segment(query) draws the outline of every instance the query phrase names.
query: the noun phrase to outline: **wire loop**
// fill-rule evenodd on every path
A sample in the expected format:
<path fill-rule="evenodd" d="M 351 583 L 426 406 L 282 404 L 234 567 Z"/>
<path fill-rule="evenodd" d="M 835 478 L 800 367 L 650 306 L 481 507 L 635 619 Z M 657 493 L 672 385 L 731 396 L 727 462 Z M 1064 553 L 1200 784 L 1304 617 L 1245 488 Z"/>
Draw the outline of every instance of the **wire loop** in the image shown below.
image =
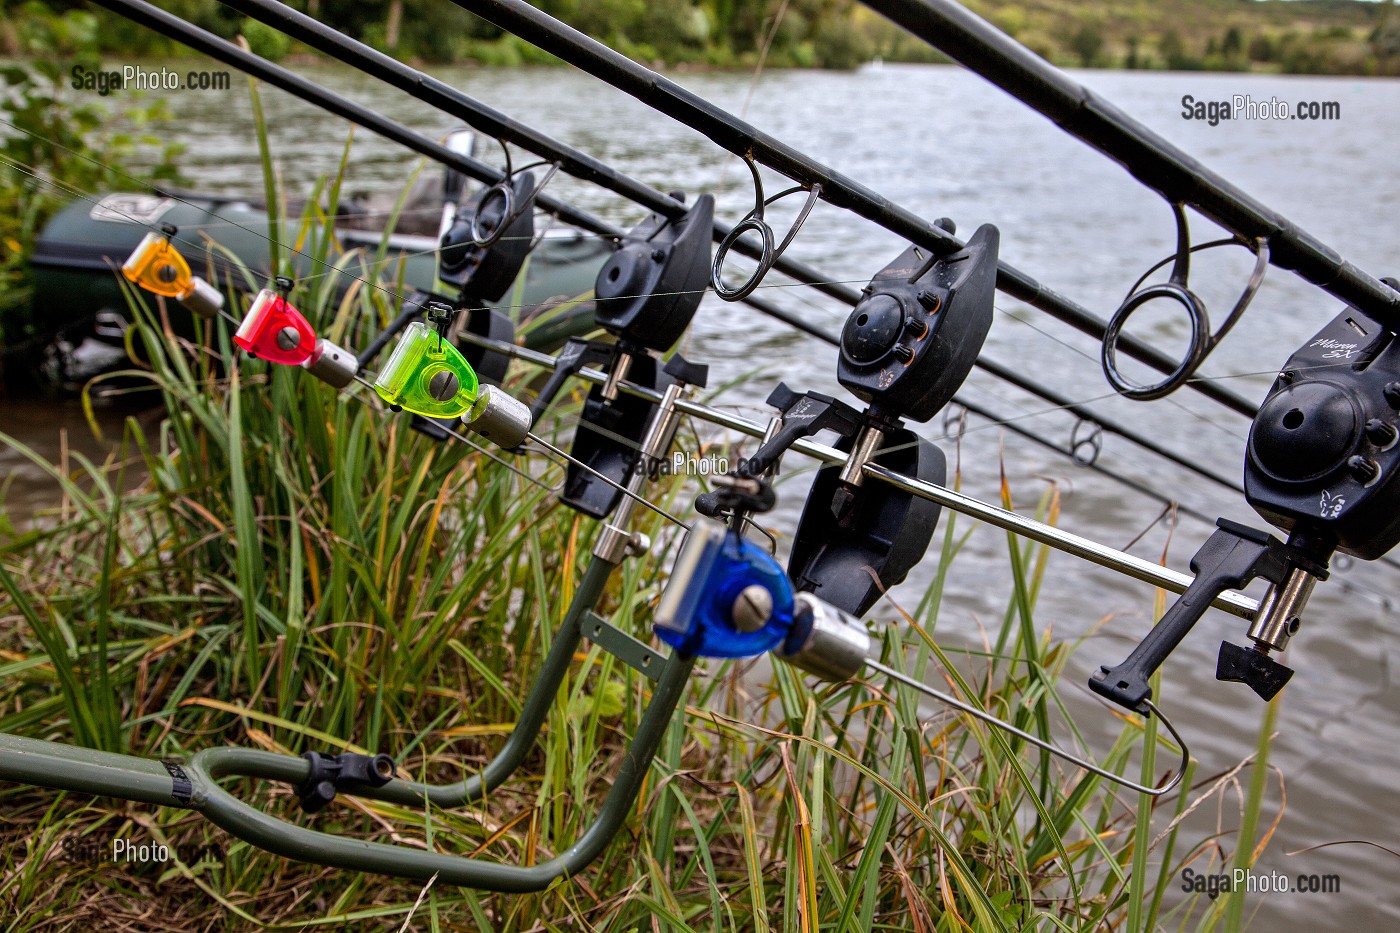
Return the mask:
<path fill-rule="evenodd" d="M 753 179 L 756 205 L 722 239 L 714 255 L 711 272 L 711 286 L 721 299 L 732 302 L 745 299 L 755 290 L 791 243 L 804 224 L 821 193 L 821 183 L 794 186 L 766 199 L 757 166 L 751 156 L 744 157 Z M 757 232 L 761 239 L 760 254 L 757 267 L 748 279 L 739 287 L 730 287 L 724 283 L 721 273 L 728 253 L 742 235 L 750 231 Z M 799 191 L 806 191 L 808 196 L 796 219 L 780 243 L 775 246 L 775 237 L 772 229 L 765 219 L 765 209 L 773 203 Z"/>
<path fill-rule="evenodd" d="M 1182 202 L 1173 202 L 1172 207 L 1177 227 L 1177 247 L 1173 256 L 1154 265 L 1135 282 L 1128 295 L 1111 317 L 1104 334 L 1101 350 L 1101 363 L 1106 378 L 1115 391 L 1127 398 L 1144 401 L 1161 398 L 1171 393 L 1188 381 L 1244 313 L 1261 284 L 1269 262 L 1269 248 L 1267 238 L 1259 237 L 1251 245 L 1234 238 L 1214 241 L 1193 247 L 1190 243 L 1189 227 Z M 1131 382 L 1119 371 L 1117 353 L 1122 332 L 1132 314 L 1144 305 L 1161 298 L 1173 301 L 1184 307 L 1190 327 L 1188 347 L 1179 364 L 1161 381 L 1145 385 Z M 1223 324 L 1212 334 L 1205 304 L 1189 287 L 1190 253 L 1226 244 L 1250 246 L 1256 257 L 1256 264 L 1248 282 Z M 1173 263 L 1168 281 L 1142 288 L 1143 280 L 1169 262 Z"/>
<path fill-rule="evenodd" d="M 1070 447 L 1071 458 L 1080 466 L 1093 466 L 1103 449 L 1103 430 L 1101 425 L 1089 419 L 1079 418 L 1071 430 Z M 1085 447 L 1089 451 L 1086 455 L 1080 452 Z"/>

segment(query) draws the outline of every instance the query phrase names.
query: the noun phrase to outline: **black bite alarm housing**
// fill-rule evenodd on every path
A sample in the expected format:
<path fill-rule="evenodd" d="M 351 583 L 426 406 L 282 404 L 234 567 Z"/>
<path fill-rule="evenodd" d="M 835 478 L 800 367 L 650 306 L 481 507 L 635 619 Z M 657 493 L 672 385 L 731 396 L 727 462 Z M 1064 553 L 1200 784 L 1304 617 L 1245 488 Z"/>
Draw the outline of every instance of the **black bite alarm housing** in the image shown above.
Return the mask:
<path fill-rule="evenodd" d="M 919 246 L 911 246 L 874 277 L 848 319 L 841 335 L 838 379 L 843 386 L 885 416 L 926 422 L 944 407 L 966 378 L 990 329 L 994 304 L 999 234 L 995 225 L 982 225 L 961 250 L 938 258 Z"/>
<path fill-rule="evenodd" d="M 1250 431 L 1244 476 L 1246 498 L 1261 516 L 1285 531 L 1300 530 L 1335 542 L 1338 550 L 1363 559 L 1377 559 L 1400 542 L 1400 382 L 1400 344 L 1395 334 L 1355 309 L 1346 309 L 1289 358 L 1262 405 Z"/>
<path fill-rule="evenodd" d="M 692 207 L 675 221 L 654 213 L 626 234 L 617 250 L 600 269 L 595 285 L 596 321 L 622 341 L 655 351 L 664 351 L 673 346 L 690 324 L 709 282 L 714 216 L 714 197 L 708 194 L 700 196 Z"/>

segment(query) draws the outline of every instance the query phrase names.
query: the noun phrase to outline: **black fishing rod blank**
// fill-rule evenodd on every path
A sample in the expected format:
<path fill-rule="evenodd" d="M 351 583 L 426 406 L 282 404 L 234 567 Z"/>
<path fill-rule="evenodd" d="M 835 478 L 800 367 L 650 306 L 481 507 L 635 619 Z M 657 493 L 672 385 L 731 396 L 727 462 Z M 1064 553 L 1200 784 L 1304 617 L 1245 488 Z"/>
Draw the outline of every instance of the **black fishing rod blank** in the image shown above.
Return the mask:
<path fill-rule="evenodd" d="M 952 0 L 861 0 L 864 4 L 1049 118 L 1055 125 L 1123 165 L 1136 179 L 1175 203 L 1185 202 L 1244 241 L 1267 240 L 1271 264 L 1291 271 L 1395 331 L 1400 328 L 1400 292 L 1343 259 L 1337 251 L 1252 197 L 980 17 Z"/>
<path fill-rule="evenodd" d="M 441 144 L 371 110 L 191 24 L 179 17 L 140 0 L 96 0 L 97 4 L 248 74 L 472 178 L 487 184 L 495 184 L 505 177 L 504 172 Z M 539 195 L 538 202 L 542 209 L 581 229 L 607 237 L 617 236 L 618 229 L 575 207 L 546 195 Z"/>
<path fill-rule="evenodd" d="M 764 164 L 809 188 L 820 186 L 820 198 L 837 207 L 845 208 L 940 256 L 963 250 L 964 244 L 945 229 L 910 212 L 858 182 L 813 159 L 667 79 L 520 0 L 452 0 L 456 4 L 610 84 L 706 136 L 729 152 Z M 1103 340 L 1108 323 L 1003 261 L 998 267 L 997 287 L 1007 294 L 1053 316 L 1098 340 Z M 1123 352 L 1166 375 L 1175 372 L 1180 364 L 1146 343 L 1124 337 L 1118 343 Z M 1254 404 L 1210 381 L 1188 382 L 1192 389 L 1251 419 L 1256 411 Z"/>
<path fill-rule="evenodd" d="M 610 169 L 606 165 L 498 113 L 426 75 L 392 60 L 280 4 L 254 0 L 235 0 L 231 5 L 288 30 L 291 35 L 331 52 L 404 90 L 423 89 L 417 96 L 450 114 L 492 129 L 538 153 L 559 158 L 561 166 L 618 193 L 667 216 L 683 217 L 686 209 L 680 202 Z M 495 184 L 505 178 L 504 173 L 439 144 L 369 110 L 140 0 L 97 0 L 104 6 L 342 117 L 483 182 Z M 1128 427 L 1113 423 L 1033 383 L 1020 378 L 1012 383 L 1054 405 L 1063 407 L 1148 450 L 1215 481 L 1230 485 L 1186 458 L 1166 450 Z M 852 306 L 861 299 L 858 291 L 832 283 L 817 271 L 781 257 L 773 267 Z M 623 230 L 542 193 L 536 197 L 543 208 L 582 229 L 619 239 Z M 751 295 L 744 300 L 758 311 L 835 345 L 838 340 L 802 319 Z M 396 322 L 400 328 L 419 316 L 418 302 L 407 302 Z M 992 361 L 979 359 L 977 366 L 1005 380 L 1012 371 Z M 368 346 L 361 355 L 362 362 L 374 356 L 397 330 L 391 327 L 381 335 L 381 344 Z M 722 239 L 733 229 L 716 222 L 715 239 Z M 1244 407 L 1226 402 L 1234 410 L 1253 410 L 1241 399 L 1233 399 Z"/>

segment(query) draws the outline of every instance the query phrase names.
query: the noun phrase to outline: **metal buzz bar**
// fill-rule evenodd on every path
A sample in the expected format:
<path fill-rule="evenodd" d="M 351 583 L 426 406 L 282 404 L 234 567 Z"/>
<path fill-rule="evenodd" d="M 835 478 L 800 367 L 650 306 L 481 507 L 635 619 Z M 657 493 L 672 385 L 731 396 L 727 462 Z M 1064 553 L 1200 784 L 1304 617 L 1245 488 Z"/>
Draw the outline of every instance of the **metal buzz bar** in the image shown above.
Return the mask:
<path fill-rule="evenodd" d="M 1134 578 L 1181 594 L 1194 578 L 1108 546 L 963 495 L 952 490 L 901 475 L 869 461 L 861 469 L 877 480 Z M 352 354 L 313 334 L 308 322 L 282 296 L 264 288 L 255 299 L 234 340 L 247 351 L 287 365 L 299 365 L 336 388 L 343 388 L 358 375 Z M 446 354 L 457 352 L 449 343 L 439 345 L 445 361 L 424 369 L 422 359 L 435 353 L 433 334 L 422 322 L 413 322 L 418 329 L 402 339 L 374 385 L 387 402 L 433 417 L 445 417 L 441 413 L 476 378 L 460 376 L 461 367 L 471 368 L 459 354 L 449 362 Z M 531 433 L 528 413 L 521 419 L 522 404 L 488 385 L 460 412 L 466 425 L 483 424 L 489 437 L 496 422 L 503 447 L 512 448 L 530 438 L 563 458 L 569 455 Z M 754 437 L 763 437 L 766 428 L 753 421 L 681 398 L 674 403 L 685 413 Z M 557 360 L 549 355 L 463 331 L 460 340 L 553 370 Z M 1225 592 L 1215 599 L 1216 607 L 1245 618 L 1253 618 L 1258 602 L 1235 592 Z M 848 456 L 828 446 L 803 439 L 794 448 L 828 464 L 844 466 Z M 166 245 L 160 254 L 185 262 L 166 239 L 151 233 L 127 263 L 146 253 L 151 238 Z M 623 391 L 659 403 L 665 395 L 624 381 L 619 385 Z M 600 386 L 608 382 L 607 374 L 585 367 L 579 377 Z M 681 528 L 688 524 L 663 512 Z M 132 279 L 145 287 L 145 276 Z"/>
<path fill-rule="evenodd" d="M 992 525 L 1017 534 L 1140 581 L 1180 594 L 1191 585 L 1193 577 L 1131 554 L 935 484 L 927 483 L 898 473 L 869 460 L 860 466 L 863 475 Z M 768 426 L 710 405 L 683 398 L 675 402 L 679 412 L 754 438 L 764 438 Z M 464 332 L 460 340 L 551 370 L 556 366 L 553 355 Z M 850 455 L 830 446 L 804 438 L 793 443 L 792 449 L 819 461 L 827 467 L 846 468 Z M 1211 605 L 1241 618 L 1253 619 L 1259 602 L 1234 590 L 1226 590 L 1214 598 Z M 625 381 L 619 384 L 620 392 L 658 402 L 663 394 Z M 578 377 L 599 387 L 607 382 L 608 374 L 586 366 L 578 371 Z"/>

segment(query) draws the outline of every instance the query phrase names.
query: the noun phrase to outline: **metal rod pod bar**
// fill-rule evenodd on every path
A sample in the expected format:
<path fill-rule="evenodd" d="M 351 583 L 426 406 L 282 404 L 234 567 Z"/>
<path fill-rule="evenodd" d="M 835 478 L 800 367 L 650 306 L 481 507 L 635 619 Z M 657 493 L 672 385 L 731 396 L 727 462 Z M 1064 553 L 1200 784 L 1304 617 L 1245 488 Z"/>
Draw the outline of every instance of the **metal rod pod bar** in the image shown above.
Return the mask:
<path fill-rule="evenodd" d="M 1114 548 L 937 485 L 922 482 L 871 462 L 863 466 L 865 475 L 951 509 L 1112 570 L 1175 593 L 1184 593 L 1193 577 Z M 752 437 L 762 438 L 767 425 L 686 398 L 675 403 L 680 412 Z M 552 370 L 556 362 L 551 355 L 464 332 L 460 339 Z M 1230 589 L 1214 600 L 1214 607 L 1251 621 L 1258 610 L 1258 601 Z M 829 446 L 800 438 L 791 448 L 831 465 L 845 465 L 847 455 Z M 661 394 L 625 381 L 619 384 L 622 391 L 657 402 Z M 582 379 L 600 385 L 607 381 L 604 373 L 586 367 L 577 374 Z"/>

